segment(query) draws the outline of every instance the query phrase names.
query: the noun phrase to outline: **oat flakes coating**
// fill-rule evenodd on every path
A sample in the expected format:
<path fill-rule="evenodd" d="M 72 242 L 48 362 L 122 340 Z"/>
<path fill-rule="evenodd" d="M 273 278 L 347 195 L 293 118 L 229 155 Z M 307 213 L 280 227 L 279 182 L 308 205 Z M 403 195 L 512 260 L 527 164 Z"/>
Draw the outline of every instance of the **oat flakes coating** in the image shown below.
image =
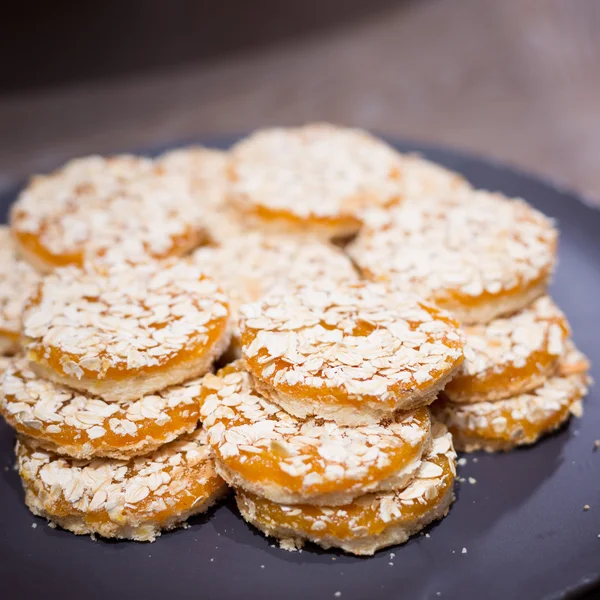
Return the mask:
<path fill-rule="evenodd" d="M 104 537 L 153 542 L 162 532 L 180 526 L 190 517 L 205 511 L 228 492 L 225 482 L 216 474 L 204 431 L 200 429 L 164 446 L 153 454 L 124 461 L 110 459 L 78 460 L 61 457 L 52 453 L 32 448 L 26 438 L 21 438 L 16 447 L 17 467 L 24 486 L 26 504 L 35 515 L 41 516 L 76 534 L 97 534 Z"/>
<path fill-rule="evenodd" d="M 361 224 L 360 211 L 369 206 L 387 206 L 399 202 L 401 195 L 401 156 L 385 143 L 358 129 L 348 129 L 326 124 L 314 124 L 296 128 L 276 128 L 259 130 L 232 147 L 230 172 L 232 198 L 236 205 L 263 228 L 309 233 L 325 238 L 343 237 L 356 233 Z"/>
<path fill-rule="evenodd" d="M 21 357 L 14 357 L 0 378 L 0 412 L 7 422 L 20 434 L 28 437 L 30 446 L 78 459 L 90 459 L 96 457 L 127 459 L 152 452 L 183 434 L 192 432 L 197 428 L 199 416 L 200 379 L 195 379 L 178 386 L 174 386 L 134 401 L 108 403 L 97 397 L 87 395 L 39 377 L 31 370 L 27 360 Z"/>
<path fill-rule="evenodd" d="M 499 194 L 474 189 L 436 199 L 408 201 L 386 213 L 373 213 L 369 218 L 370 226 L 366 227 L 348 250 L 366 279 L 390 281 L 409 289 L 453 312 L 462 323 L 468 324 L 488 322 L 496 317 L 522 309 L 545 292 L 555 264 L 557 233 L 550 220 L 520 199 L 509 199 Z"/>
<path fill-rule="evenodd" d="M 241 305 L 257 301 L 274 289 L 301 283 L 324 281 L 333 282 L 358 281 L 358 275 L 351 262 L 344 253 L 333 245 L 307 239 L 285 238 L 278 236 L 267 236 L 254 232 L 238 238 L 233 238 L 219 247 L 201 247 L 194 252 L 192 261 L 205 273 L 220 284 L 229 297 L 233 314 L 238 315 Z M 239 332 L 235 327 L 234 338 L 239 341 Z"/>
<path fill-rule="evenodd" d="M 202 207 L 194 200 L 189 183 L 185 178 L 158 167 L 149 159 L 127 155 L 108 157 L 93 156 L 73 160 L 55 172 L 34 177 L 13 206 L 10 217 L 11 227 L 20 251 L 26 259 L 40 271 L 46 272 L 60 266 L 71 265 L 81 266 L 87 260 L 102 261 L 112 263 L 125 261 L 144 262 L 151 258 L 160 259 L 186 254 L 206 238 Z"/>
<path fill-rule="evenodd" d="M 535 443 L 542 436 L 555 430 L 568 420 L 571 415 L 581 416 L 583 412 L 581 399 L 586 395 L 590 381 L 587 371 L 588 367 L 587 360 L 572 345 L 560 362 L 558 374 L 548 379 L 539 387 L 532 391 L 503 400 L 470 404 L 455 404 L 443 401 L 434 403 L 432 408 L 436 417 L 445 423 L 452 434 L 458 450 L 469 452 L 479 450 L 484 450 L 489 452 L 510 450 L 518 446 Z"/>
<path fill-rule="evenodd" d="M 284 547 L 301 547 L 305 541 L 311 541 L 326 549 L 334 547 L 357 555 L 371 555 L 379 549 L 391 545 L 404 543 L 413 535 L 430 523 L 446 515 L 454 498 L 453 489 L 456 456 L 452 443 L 452 438 L 440 424 L 435 424 L 432 446 L 417 472 L 415 479 L 404 489 L 368 494 L 359 497 L 347 506 L 335 507 L 277 504 L 243 490 L 236 490 L 236 501 L 242 515 L 245 519 L 266 534 L 279 539 Z"/>
<path fill-rule="evenodd" d="M 459 372 L 444 389 L 444 394 L 454 403 L 470 403 L 505 399 L 534 389 L 554 374 L 560 358 L 565 352 L 570 330 L 566 317 L 547 295 L 535 301 L 532 305 L 511 316 L 496 319 L 485 325 L 466 326 L 464 330 L 466 337 L 465 360 Z"/>
<path fill-rule="evenodd" d="M 350 282 L 342 284 L 301 285 L 292 290 L 267 296 L 260 302 L 243 306 L 241 322 L 243 360 L 254 379 L 258 391 L 296 417 L 303 418 L 310 416 L 336 421 L 340 425 L 367 425 L 390 419 L 396 410 L 409 410 L 429 404 L 462 364 L 464 340 L 456 321 L 447 313 L 411 294 L 406 294 L 382 283 Z"/>
<path fill-rule="evenodd" d="M 22 313 L 28 298 L 35 290 L 39 282 L 40 277 L 36 270 L 18 256 L 16 246 L 7 226 L 0 226 L 0 353 L 13 354 L 18 351 L 20 334 Z"/>
<path fill-rule="evenodd" d="M 208 372 L 214 362 L 226 349 L 230 340 L 229 312 L 227 299 L 214 282 L 188 261 L 179 260 L 166 263 L 153 262 L 134 266 L 123 264 L 104 267 L 88 265 L 82 269 L 71 267 L 62 268 L 44 278 L 36 295 L 25 310 L 23 321 L 23 345 L 34 370 L 42 377 L 99 396 L 109 402 L 121 402 L 138 398 Z"/>
<path fill-rule="evenodd" d="M 209 241 L 215 245 L 221 245 L 248 233 L 249 227 L 244 221 L 243 216 L 230 202 L 228 171 L 229 161 L 228 153 L 222 151 L 200 146 L 192 146 L 167 152 L 157 158 L 157 165 L 163 168 L 169 173 L 174 173 L 185 178 L 189 181 L 194 199 L 202 207 L 204 220 Z"/>
<path fill-rule="evenodd" d="M 215 375 L 206 375 L 203 381 L 201 397 L 201 418 L 213 450 L 218 473 L 233 487 L 239 487 L 278 503 L 331 505 L 348 504 L 356 497 L 370 491 L 388 490 L 406 486 L 420 466 L 422 454 L 430 443 L 430 418 L 427 408 L 401 414 L 388 426 L 341 427 L 332 422 L 298 420 L 261 396 L 254 388 L 251 376 L 244 370 L 240 360 L 227 366 Z"/>

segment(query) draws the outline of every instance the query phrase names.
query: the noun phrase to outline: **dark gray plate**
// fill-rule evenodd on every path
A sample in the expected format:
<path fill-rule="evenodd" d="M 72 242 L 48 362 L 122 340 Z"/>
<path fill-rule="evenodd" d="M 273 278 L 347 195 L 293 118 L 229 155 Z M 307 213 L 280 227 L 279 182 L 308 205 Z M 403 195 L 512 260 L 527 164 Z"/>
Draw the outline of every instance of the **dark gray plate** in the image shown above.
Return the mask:
<path fill-rule="evenodd" d="M 13 436 L 6 426 L 0 425 L 0 594 L 1 598 L 124 599 L 253 598 L 318 599 L 322 598 L 363 599 L 526 599 L 576 597 L 600 587 L 600 452 L 593 452 L 594 439 L 600 439 L 600 389 L 594 386 L 585 404 L 585 417 L 533 447 L 502 455 L 479 455 L 477 464 L 470 459 L 459 474 L 476 478 L 476 484 L 462 483 L 457 486 L 458 499 L 447 518 L 427 530 L 432 536 L 418 536 L 404 545 L 361 559 L 308 547 L 301 553 L 286 553 L 242 521 L 231 502 L 190 523 L 191 528 L 166 534 L 154 544 L 96 541 L 51 528 L 27 511 L 18 477 L 13 471 Z M 398 143 L 400 150 L 415 150 L 465 174 L 475 185 L 521 197 L 556 219 L 561 230 L 560 262 L 552 293 L 570 319 L 577 345 L 593 360 L 593 376 L 600 380 L 600 302 L 600 213 L 584 205 L 576 197 L 511 169 L 450 151 Z M 17 190 L 0 197 L 1 209 L 5 211 Z"/>

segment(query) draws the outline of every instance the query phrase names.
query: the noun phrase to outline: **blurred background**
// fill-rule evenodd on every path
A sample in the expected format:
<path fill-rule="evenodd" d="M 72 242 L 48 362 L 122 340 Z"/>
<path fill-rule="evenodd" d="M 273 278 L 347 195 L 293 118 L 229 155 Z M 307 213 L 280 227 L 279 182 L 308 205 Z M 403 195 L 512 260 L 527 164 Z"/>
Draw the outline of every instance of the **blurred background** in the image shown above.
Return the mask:
<path fill-rule="evenodd" d="M 72 157 L 94 152 L 107 153 L 246 130 L 266 125 L 325 120 L 364 127 L 405 139 L 449 146 L 492 157 L 542 175 L 560 185 L 569 186 L 600 203 L 600 0 L 220 0 L 214 3 L 197 0 L 156 0 L 19 2 L 7 0 L 0 21 L 0 189 L 31 173 L 47 170 Z"/>

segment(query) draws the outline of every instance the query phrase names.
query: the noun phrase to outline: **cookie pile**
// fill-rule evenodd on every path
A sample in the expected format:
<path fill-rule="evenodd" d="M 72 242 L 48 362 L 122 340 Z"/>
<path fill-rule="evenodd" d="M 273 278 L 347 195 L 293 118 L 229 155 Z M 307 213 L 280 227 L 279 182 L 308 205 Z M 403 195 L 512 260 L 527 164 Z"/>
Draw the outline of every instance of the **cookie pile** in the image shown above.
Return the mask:
<path fill-rule="evenodd" d="M 73 532 L 148 541 L 208 508 L 232 486 L 242 517 L 290 549 L 308 541 L 362 555 L 405 540 L 432 521 L 445 516 L 453 499 L 456 449 L 502 451 L 534 441 L 578 413 L 588 384 L 588 361 L 574 346 L 567 318 L 546 293 L 555 266 L 558 234 L 551 221 L 524 201 L 473 188 L 462 176 L 419 157 L 401 154 L 382 141 L 360 130 L 318 124 L 257 131 L 225 152 L 199 147 L 175 150 L 152 159 L 128 155 L 80 158 L 47 175 L 33 177 L 12 208 L 9 228 L 0 228 L 0 370 L 0 412 L 17 434 L 17 464 L 30 510 Z"/>
<path fill-rule="evenodd" d="M 242 306 L 240 323 L 242 359 L 205 378 L 202 386 L 201 415 L 220 475 L 235 488 L 238 506 L 245 519 L 288 546 L 298 547 L 307 539 L 326 548 L 338 547 L 356 554 L 371 554 L 382 547 L 401 542 L 433 520 L 445 515 L 453 498 L 455 455 L 449 434 L 442 425 L 432 423 L 427 407 L 463 362 L 463 340 L 456 321 L 444 311 L 413 296 L 376 282 L 303 284 L 290 291 L 269 294 L 257 303 Z"/>
<path fill-rule="evenodd" d="M 23 311 L 21 336 L 23 352 L 9 361 L 1 378 L 0 412 L 18 434 L 17 465 L 26 491 L 25 500 L 31 511 L 73 532 L 152 541 L 162 530 L 173 528 L 191 516 L 204 511 L 226 492 L 227 486 L 216 473 L 203 429 L 198 427 L 200 380 L 229 344 L 229 311 L 227 301 L 215 283 L 190 263 L 179 261 L 167 263 L 149 262 L 137 265 L 124 263 L 107 266 L 62 267 L 45 277 L 35 289 Z"/>
<path fill-rule="evenodd" d="M 435 416 L 448 425 L 458 450 L 507 450 L 523 444 L 529 444 L 560 426 L 572 414 L 581 415 L 581 399 L 588 389 L 587 360 L 572 346 L 568 321 L 546 292 L 556 261 L 557 232 L 550 220 L 521 200 L 479 190 L 465 189 L 453 194 L 421 199 L 413 198 L 391 211 L 370 213 L 369 221 L 348 250 L 366 279 L 389 282 L 411 289 L 450 311 L 461 321 L 466 336 L 465 361 L 460 373 L 448 384 L 434 408 Z"/>

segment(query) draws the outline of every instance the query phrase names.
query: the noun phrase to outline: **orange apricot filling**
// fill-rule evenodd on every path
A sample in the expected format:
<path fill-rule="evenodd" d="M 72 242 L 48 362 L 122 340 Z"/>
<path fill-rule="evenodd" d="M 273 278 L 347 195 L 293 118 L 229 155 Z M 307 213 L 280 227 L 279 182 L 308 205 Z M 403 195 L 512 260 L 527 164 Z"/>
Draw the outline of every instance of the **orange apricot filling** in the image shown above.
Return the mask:
<path fill-rule="evenodd" d="M 354 428 L 342 427 L 317 421 L 301 421 L 289 415 L 260 396 L 253 387 L 251 377 L 240 369 L 242 364 L 238 361 L 220 370 L 217 376 L 208 376 L 204 379 L 200 397 L 201 417 L 216 456 L 226 469 L 254 485 L 269 485 L 306 496 L 348 492 L 374 486 L 403 472 L 418 460 L 429 441 L 430 425 L 429 411 L 424 408 L 398 416 L 387 428 L 379 425 Z"/>
<path fill-rule="evenodd" d="M 392 410 L 397 406 L 399 397 L 425 390 L 463 360 L 462 354 L 455 360 L 430 369 L 427 380 L 420 382 L 410 379 L 391 384 L 387 395 L 363 393 L 359 394 L 350 393 L 342 386 L 336 387 L 325 384 L 324 370 L 331 366 L 324 363 L 322 368 L 312 373 L 312 377 L 308 383 L 300 381 L 291 384 L 277 374 L 294 368 L 294 363 L 284 358 L 271 358 L 268 349 L 261 348 L 256 355 L 249 357 L 245 354 L 244 359 L 247 369 L 259 380 L 278 393 L 296 398 L 317 399 L 324 402 L 359 408 L 368 404 Z M 379 325 L 359 318 L 350 335 L 359 338 L 366 338 L 378 329 Z M 457 326 L 456 321 L 431 306 L 428 310 L 432 318 L 452 326 Z M 257 335 L 257 330 L 246 328 L 242 333 L 241 340 L 242 348 L 251 346 Z M 461 338 L 445 338 L 443 342 L 447 349 L 462 352 L 463 344 Z M 330 324 L 325 321 L 319 321 L 318 325 L 326 330 L 335 330 L 336 326 Z M 412 332 L 418 329 L 420 323 L 412 321 L 406 321 Z M 324 382 L 319 386 L 315 386 L 315 381 Z M 263 391 L 268 391 L 262 386 Z"/>
<path fill-rule="evenodd" d="M 54 346 L 44 346 L 43 343 L 28 344 L 27 358 L 33 362 L 45 366 L 62 375 L 72 377 L 72 372 L 69 366 L 75 363 L 81 371 L 79 379 L 84 378 L 103 380 L 123 380 L 138 375 L 149 375 L 169 371 L 181 365 L 188 364 L 203 358 L 223 337 L 227 330 L 228 317 L 224 317 L 212 321 L 206 324 L 207 331 L 203 334 L 189 340 L 184 349 L 164 354 L 157 364 L 134 368 L 129 367 L 126 359 L 122 359 L 113 355 L 109 356 L 106 352 L 100 351 L 98 358 L 102 365 L 101 370 L 93 370 L 79 364 L 79 355 L 65 352 Z"/>
<path fill-rule="evenodd" d="M 84 242 L 71 252 L 56 253 L 51 251 L 44 242 L 44 227 L 39 234 L 35 234 L 18 230 L 18 214 L 15 223 L 14 234 L 19 244 L 24 250 L 26 254 L 30 254 L 45 264 L 54 268 L 62 267 L 70 265 L 82 267 L 87 258 L 102 261 L 102 257 L 107 254 L 109 248 L 93 248 L 93 241 Z M 172 236 L 170 246 L 162 252 L 153 252 L 148 243 L 144 243 L 145 256 L 133 256 L 123 255 L 123 261 L 130 260 L 135 262 L 146 259 L 160 260 L 184 255 L 202 242 L 204 237 L 204 230 L 188 226 L 182 234 Z M 115 240 L 115 247 L 119 242 Z"/>
<path fill-rule="evenodd" d="M 454 480 L 454 468 L 451 458 L 443 454 L 428 458 L 428 461 L 439 468 L 438 484 L 431 487 L 424 498 L 402 500 L 402 491 L 368 494 L 355 499 L 351 504 L 339 507 L 322 507 L 305 504 L 289 506 L 277 504 L 266 499 L 242 490 L 237 490 L 237 501 L 252 506 L 254 523 L 271 528 L 284 527 L 308 538 L 334 537 L 338 539 L 348 540 L 381 534 L 390 527 L 408 525 L 416 522 L 437 506 L 449 492 Z M 393 503 L 392 510 L 386 511 L 385 503 Z"/>
<path fill-rule="evenodd" d="M 530 382 L 536 385 L 540 378 L 547 376 L 553 372 L 557 365 L 560 357 L 544 351 L 539 351 L 531 354 L 527 359 L 524 365 L 518 367 L 513 364 L 504 365 L 497 371 L 492 370 L 473 376 L 460 373 L 452 379 L 444 389 L 444 393 L 456 402 L 475 402 L 488 395 L 504 389 L 512 390 L 512 395 L 525 392 L 531 389 Z"/>
<path fill-rule="evenodd" d="M 577 414 L 580 410 L 578 402 L 586 392 L 587 374 L 568 377 L 554 377 L 532 392 L 496 402 L 484 402 L 467 405 L 460 405 L 445 403 L 439 408 L 434 405 L 434 410 L 457 440 L 468 442 L 498 442 L 526 444 L 536 441 L 542 434 L 554 430 L 566 420 L 570 414 Z"/>

